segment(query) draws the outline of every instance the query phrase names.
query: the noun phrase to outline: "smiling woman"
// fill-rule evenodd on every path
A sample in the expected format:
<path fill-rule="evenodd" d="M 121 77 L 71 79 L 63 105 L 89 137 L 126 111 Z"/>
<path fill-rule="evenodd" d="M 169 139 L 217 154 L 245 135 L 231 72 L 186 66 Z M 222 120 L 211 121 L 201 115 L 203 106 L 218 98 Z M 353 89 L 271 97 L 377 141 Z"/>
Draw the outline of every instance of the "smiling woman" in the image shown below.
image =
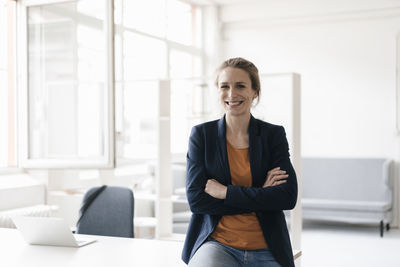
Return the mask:
<path fill-rule="evenodd" d="M 203 123 L 192 128 L 187 156 L 187 179 L 186 183 L 187 197 L 192 213 L 191 223 L 188 230 L 182 256 L 184 261 L 193 267 L 202 266 L 294 266 L 291 245 L 283 210 L 293 209 L 297 199 L 297 178 L 289 158 L 288 145 L 284 128 L 254 118 L 251 114 L 252 103 L 260 96 L 260 83 L 258 71 L 254 64 L 242 58 L 233 58 L 224 62 L 218 70 L 216 85 L 220 93 L 220 99 L 225 111 L 225 116 L 219 120 Z"/>

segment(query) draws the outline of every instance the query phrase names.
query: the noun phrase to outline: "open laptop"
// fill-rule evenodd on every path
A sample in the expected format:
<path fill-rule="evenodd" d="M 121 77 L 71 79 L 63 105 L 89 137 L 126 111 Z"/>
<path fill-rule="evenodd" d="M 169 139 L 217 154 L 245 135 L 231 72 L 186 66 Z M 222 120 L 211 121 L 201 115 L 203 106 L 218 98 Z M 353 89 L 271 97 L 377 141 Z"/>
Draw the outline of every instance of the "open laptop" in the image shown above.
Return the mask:
<path fill-rule="evenodd" d="M 17 228 L 21 233 L 23 237 L 29 244 L 36 245 L 66 246 L 71 247 L 80 247 L 92 243 L 96 241 L 96 239 L 83 238 L 74 236 L 65 220 L 61 218 L 47 217 L 37 217 L 19 216 L 15 216 L 11 218 Z"/>

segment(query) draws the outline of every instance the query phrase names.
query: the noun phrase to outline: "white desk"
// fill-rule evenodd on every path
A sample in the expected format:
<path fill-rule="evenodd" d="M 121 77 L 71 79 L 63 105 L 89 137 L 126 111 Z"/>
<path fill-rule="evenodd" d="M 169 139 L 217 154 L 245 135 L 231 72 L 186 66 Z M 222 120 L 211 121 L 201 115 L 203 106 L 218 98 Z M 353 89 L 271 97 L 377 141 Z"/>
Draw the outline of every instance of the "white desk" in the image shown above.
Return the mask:
<path fill-rule="evenodd" d="M 29 245 L 25 242 L 19 232 L 14 229 L 0 228 L 0 266 L 15 267 L 37 266 L 44 267 L 67 267 L 76 266 L 117 267 L 124 266 L 135 267 L 186 266 L 181 259 L 181 255 L 183 242 L 140 239 L 120 238 L 113 237 L 95 236 L 98 241 L 92 244 L 79 248 L 62 247 Z"/>

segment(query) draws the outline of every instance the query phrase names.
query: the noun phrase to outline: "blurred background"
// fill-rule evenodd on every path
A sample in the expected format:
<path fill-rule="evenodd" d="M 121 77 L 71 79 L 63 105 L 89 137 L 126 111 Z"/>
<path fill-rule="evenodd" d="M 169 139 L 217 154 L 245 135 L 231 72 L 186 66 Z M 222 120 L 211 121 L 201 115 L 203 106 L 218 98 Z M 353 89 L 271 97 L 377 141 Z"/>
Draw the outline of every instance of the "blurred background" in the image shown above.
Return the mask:
<path fill-rule="evenodd" d="M 294 245 L 303 254 L 295 263 L 305 266 L 399 266 L 394 254 L 400 245 L 399 216 L 400 104 L 399 63 L 400 2 L 395 0 L 280 0 L 65 0 L 0 0 L 0 227 L 14 227 L 9 217 L 13 214 L 64 217 L 73 228 L 78 218 L 83 195 L 88 189 L 99 185 L 122 186 L 133 190 L 135 198 L 135 233 L 136 237 L 151 238 L 175 234 L 185 235 L 190 213 L 185 196 L 185 176 L 186 154 L 191 127 L 202 122 L 220 118 L 223 114 L 214 83 L 216 69 L 223 60 L 233 57 L 243 57 L 253 62 L 259 69 L 262 85 L 260 102 L 252 112 L 255 117 L 285 127 L 301 190 L 296 210 L 286 214 Z"/>

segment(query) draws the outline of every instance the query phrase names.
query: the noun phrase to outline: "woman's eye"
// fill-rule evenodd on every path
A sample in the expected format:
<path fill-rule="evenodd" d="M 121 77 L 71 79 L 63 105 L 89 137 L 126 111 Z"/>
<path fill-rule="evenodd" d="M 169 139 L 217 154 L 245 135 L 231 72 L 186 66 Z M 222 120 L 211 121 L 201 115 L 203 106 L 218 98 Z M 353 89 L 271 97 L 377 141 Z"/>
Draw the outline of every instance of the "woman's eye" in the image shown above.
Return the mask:
<path fill-rule="evenodd" d="M 224 85 L 220 87 L 222 88 L 220 89 L 225 89 L 230 88 L 226 85 Z"/>

